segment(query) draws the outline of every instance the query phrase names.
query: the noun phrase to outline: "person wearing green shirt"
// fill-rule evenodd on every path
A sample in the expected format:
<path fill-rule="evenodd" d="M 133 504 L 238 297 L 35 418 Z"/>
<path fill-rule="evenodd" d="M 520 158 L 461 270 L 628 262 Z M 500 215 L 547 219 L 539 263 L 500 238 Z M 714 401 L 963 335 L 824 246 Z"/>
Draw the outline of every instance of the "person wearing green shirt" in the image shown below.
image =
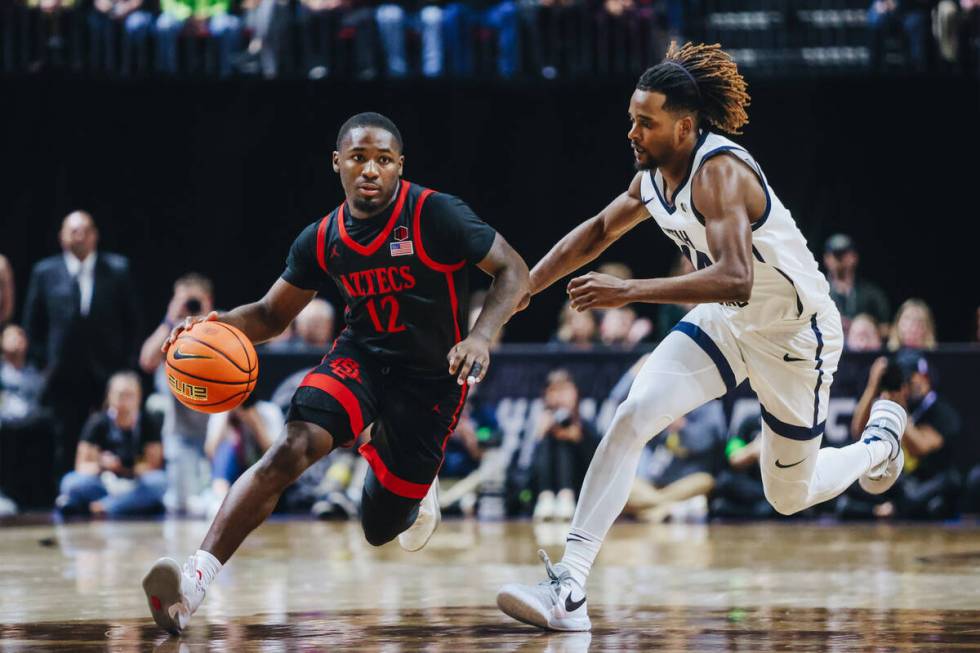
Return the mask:
<path fill-rule="evenodd" d="M 155 24 L 156 44 L 156 58 L 158 71 L 167 74 L 176 74 L 178 70 L 178 38 L 186 30 L 191 33 L 208 36 L 217 42 L 217 71 L 220 76 L 227 77 L 232 73 L 232 57 L 240 48 L 242 32 L 241 18 L 231 13 L 230 0 L 161 0 L 161 13 Z"/>

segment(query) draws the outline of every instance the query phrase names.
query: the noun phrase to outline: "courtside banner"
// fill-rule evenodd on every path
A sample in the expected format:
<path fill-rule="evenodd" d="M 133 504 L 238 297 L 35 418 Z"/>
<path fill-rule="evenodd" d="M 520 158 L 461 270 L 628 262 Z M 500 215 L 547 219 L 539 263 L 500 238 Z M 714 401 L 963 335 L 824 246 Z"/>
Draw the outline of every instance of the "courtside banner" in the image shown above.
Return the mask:
<path fill-rule="evenodd" d="M 522 448 L 533 444 L 531 430 L 542 407 L 541 395 L 547 375 L 556 368 L 566 368 L 574 377 L 580 389 L 582 414 L 604 431 L 613 416 L 618 400 L 609 396 L 633 365 L 653 347 L 648 345 L 630 350 L 599 348 L 584 350 L 548 345 L 504 345 L 492 353 L 490 372 L 473 394 L 473 400 L 493 407 L 502 432 L 504 448 Z M 956 407 L 962 419 L 963 431 L 957 444 L 956 459 L 965 468 L 980 461 L 980 403 L 976 389 L 980 371 L 980 346 L 948 345 L 926 354 L 934 373 L 936 390 Z M 839 447 L 850 442 L 850 421 L 857 401 L 865 387 L 870 366 L 880 353 L 844 353 L 833 382 L 825 432 L 825 443 Z M 282 381 L 299 370 L 313 368 L 323 352 L 288 353 L 264 352 L 260 349 L 261 369 L 257 393 L 261 398 L 269 398 Z M 746 417 L 759 414 L 758 402 L 748 383 L 744 382 L 722 400 L 730 427 L 734 429 Z"/>

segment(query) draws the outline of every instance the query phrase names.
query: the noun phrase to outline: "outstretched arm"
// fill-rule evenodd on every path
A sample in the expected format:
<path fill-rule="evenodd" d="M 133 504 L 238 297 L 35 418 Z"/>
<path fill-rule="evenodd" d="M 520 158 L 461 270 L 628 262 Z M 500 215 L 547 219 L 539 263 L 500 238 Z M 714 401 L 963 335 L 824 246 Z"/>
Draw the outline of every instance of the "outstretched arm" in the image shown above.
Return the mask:
<path fill-rule="evenodd" d="M 471 375 L 476 383 L 483 379 L 489 366 L 489 346 L 501 328 L 514 313 L 526 307 L 530 298 L 528 269 L 523 259 L 498 232 L 490 250 L 477 267 L 494 278 L 489 290 L 482 310 L 468 338 L 456 345 L 448 354 L 449 372 L 454 375 L 458 373 L 458 380 L 461 385 Z"/>
<path fill-rule="evenodd" d="M 276 281 L 263 298 L 258 301 L 238 307 L 226 313 L 218 313 L 213 311 L 207 316 L 189 317 L 181 324 L 175 327 L 163 345 L 162 351 L 166 351 L 180 333 L 194 324 L 206 320 L 217 320 L 238 328 L 255 344 L 264 342 L 282 333 L 304 307 L 314 298 L 316 291 L 302 289 L 280 278 Z"/>
<path fill-rule="evenodd" d="M 703 215 L 708 245 L 714 264 L 688 274 L 669 278 L 623 280 L 607 275 L 592 273 L 573 279 L 568 286 L 572 306 L 578 310 L 618 307 L 631 302 L 670 303 L 698 303 L 748 301 L 753 283 L 751 216 L 760 217 L 765 208 L 765 196 L 756 176 L 746 165 L 729 156 L 720 156 L 707 161 L 692 180 L 693 201 Z"/>
<path fill-rule="evenodd" d="M 643 173 L 637 173 L 626 192 L 616 198 L 598 214 L 580 224 L 565 236 L 535 265 L 530 274 L 530 285 L 532 295 L 542 291 L 563 277 L 575 271 L 596 258 L 620 237 L 649 216 L 640 197 L 640 184 Z"/>

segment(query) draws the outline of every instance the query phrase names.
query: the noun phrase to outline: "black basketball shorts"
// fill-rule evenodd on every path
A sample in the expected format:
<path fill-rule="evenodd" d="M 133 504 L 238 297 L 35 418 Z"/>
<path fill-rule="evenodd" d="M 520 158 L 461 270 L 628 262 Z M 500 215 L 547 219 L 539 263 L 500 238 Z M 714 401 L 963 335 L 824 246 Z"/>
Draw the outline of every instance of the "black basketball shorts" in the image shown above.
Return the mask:
<path fill-rule="evenodd" d="M 293 397 L 286 420 L 311 422 L 327 430 L 334 437 L 334 445 L 351 447 L 366 427 L 372 426 L 369 441 L 359 447 L 359 452 L 369 463 L 380 484 L 392 493 L 406 498 L 419 499 L 424 497 L 442 465 L 447 440 L 454 430 L 466 396 L 466 386 L 459 386 L 454 377 L 431 380 L 409 375 L 387 366 L 349 340 L 338 339 L 319 365 L 306 376 Z"/>

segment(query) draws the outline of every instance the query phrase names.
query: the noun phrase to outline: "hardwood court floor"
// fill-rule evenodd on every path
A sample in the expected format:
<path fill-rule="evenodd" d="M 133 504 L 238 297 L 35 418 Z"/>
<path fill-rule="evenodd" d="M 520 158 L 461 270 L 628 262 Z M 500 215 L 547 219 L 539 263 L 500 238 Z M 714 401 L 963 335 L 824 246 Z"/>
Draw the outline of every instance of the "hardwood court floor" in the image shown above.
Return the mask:
<path fill-rule="evenodd" d="M 974 526 L 827 526 L 788 522 L 741 525 L 617 525 L 605 545 L 588 589 L 593 633 L 555 636 L 512 621 L 495 610 L 495 591 L 505 581 L 538 581 L 544 572 L 535 554 L 540 545 L 559 558 L 565 526 L 539 528 L 527 523 L 445 522 L 424 551 L 410 555 L 393 543 L 377 550 L 367 545 L 357 525 L 302 521 L 273 521 L 258 530 L 222 572 L 182 640 L 167 637 L 150 621 L 138 581 L 150 563 L 162 554 L 182 558 L 195 549 L 207 526 L 201 522 L 165 521 L 0 527 L 0 653 L 49 651 L 290 652 L 332 651 L 459 653 L 466 651 L 552 652 L 619 651 L 980 651 L 980 529 Z"/>

